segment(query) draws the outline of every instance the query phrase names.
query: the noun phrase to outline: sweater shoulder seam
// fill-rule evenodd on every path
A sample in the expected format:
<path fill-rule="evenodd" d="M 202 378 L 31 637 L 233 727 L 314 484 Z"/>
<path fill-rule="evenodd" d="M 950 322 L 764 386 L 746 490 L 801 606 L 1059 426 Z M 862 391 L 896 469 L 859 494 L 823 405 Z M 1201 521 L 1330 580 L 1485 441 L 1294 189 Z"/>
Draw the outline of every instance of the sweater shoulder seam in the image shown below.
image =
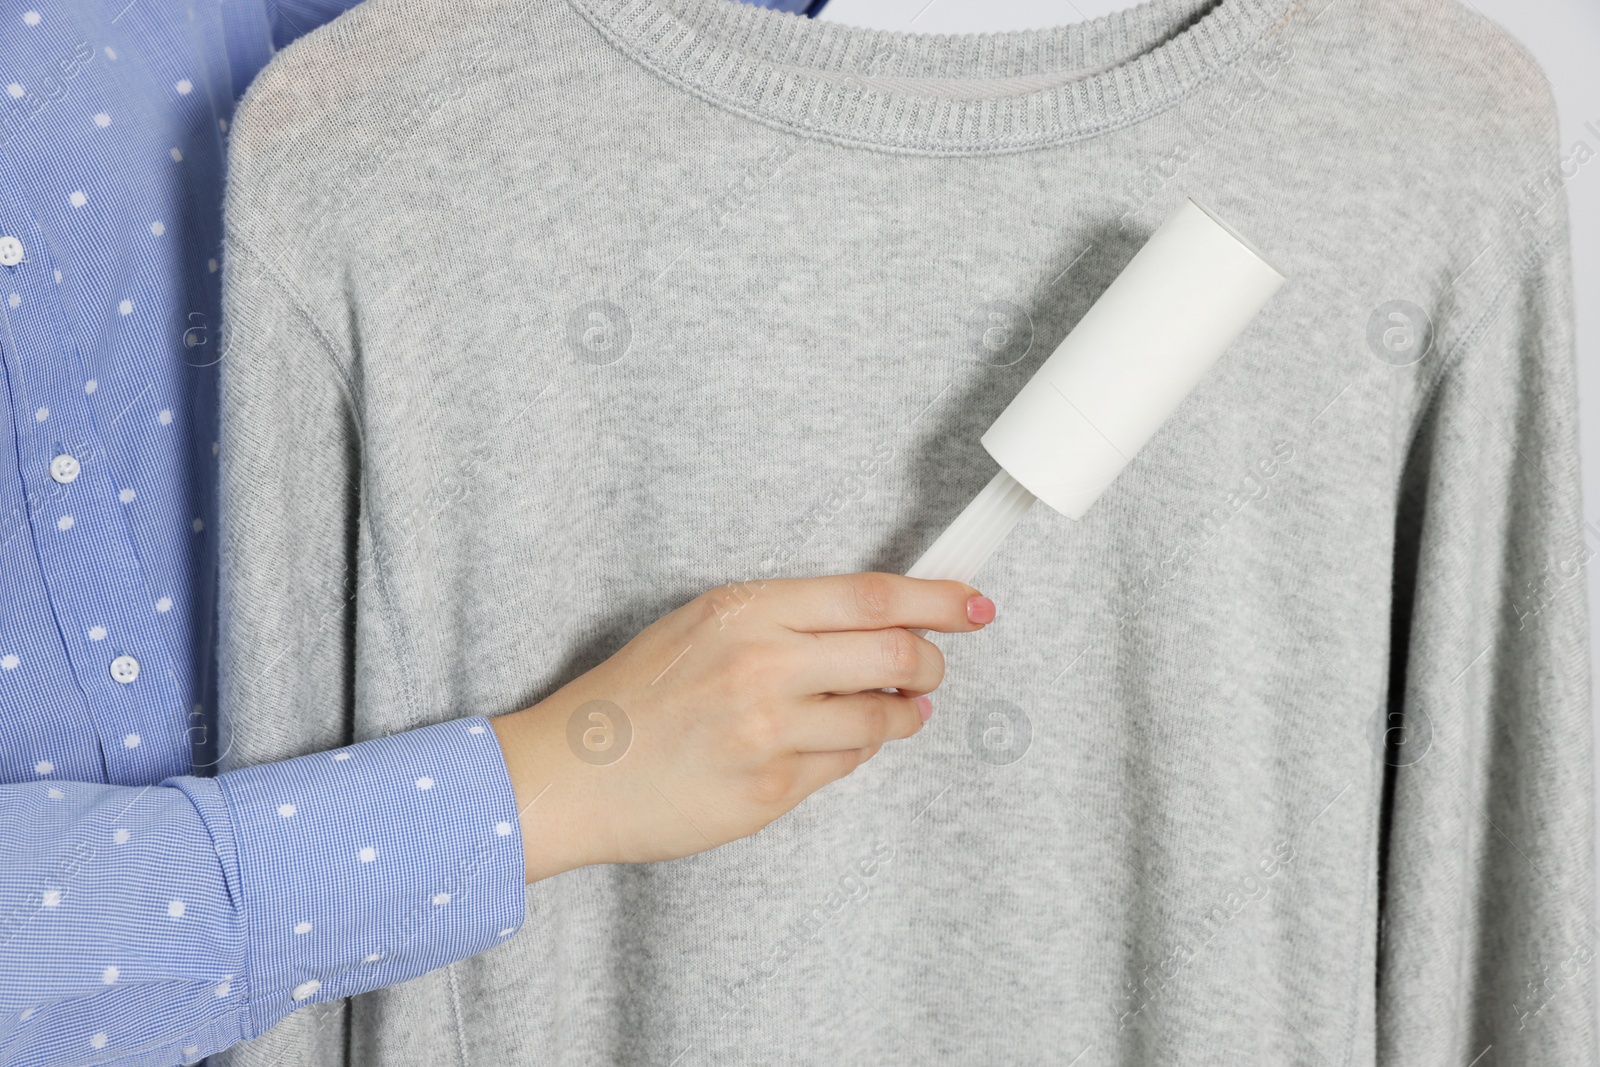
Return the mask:
<path fill-rule="evenodd" d="M 1464 357 L 1478 342 L 1504 309 L 1510 294 L 1537 271 L 1540 263 L 1563 236 L 1559 229 L 1554 229 L 1523 253 L 1513 270 L 1504 272 L 1502 280 L 1492 293 L 1485 309 L 1454 342 L 1447 353 L 1441 357 L 1439 367 L 1423 391 L 1407 443 L 1407 454 L 1413 449 L 1420 434 L 1428 421 L 1445 382 Z"/>

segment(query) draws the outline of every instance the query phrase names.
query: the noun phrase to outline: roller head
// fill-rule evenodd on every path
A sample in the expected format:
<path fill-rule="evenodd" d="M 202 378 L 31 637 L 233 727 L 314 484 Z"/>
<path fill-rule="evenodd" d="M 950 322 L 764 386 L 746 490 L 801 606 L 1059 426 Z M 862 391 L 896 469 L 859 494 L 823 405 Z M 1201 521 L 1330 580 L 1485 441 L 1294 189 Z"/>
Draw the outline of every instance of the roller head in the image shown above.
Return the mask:
<path fill-rule="evenodd" d="M 1072 519 L 1080 519 L 1285 281 L 1285 276 L 1232 229 L 1189 198 L 1166 219 L 981 438 L 982 445 L 1008 474 L 1047 505 Z"/>

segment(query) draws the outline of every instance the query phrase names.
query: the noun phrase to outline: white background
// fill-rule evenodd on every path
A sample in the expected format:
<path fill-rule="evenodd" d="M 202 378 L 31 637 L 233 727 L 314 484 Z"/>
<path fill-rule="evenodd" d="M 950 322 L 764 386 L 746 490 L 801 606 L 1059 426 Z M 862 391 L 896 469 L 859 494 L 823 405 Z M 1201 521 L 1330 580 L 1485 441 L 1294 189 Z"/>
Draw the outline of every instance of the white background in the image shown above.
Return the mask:
<path fill-rule="evenodd" d="M 1590 526 L 1600 530 L 1600 136 L 1583 127 L 1586 122 L 1600 129 L 1600 2 L 1592 0 L 1461 0 L 1465 5 L 1509 31 L 1529 49 L 1543 67 L 1556 93 L 1561 120 L 1563 156 L 1571 156 L 1581 141 L 1596 158 L 1565 168 L 1573 236 L 1585 516 Z M 1092 18 L 1134 5 L 1122 0 L 830 0 L 819 17 L 852 25 L 919 32 L 985 32 L 1039 28 Z M 1600 692 L 1600 622 L 1591 627 L 1592 666 L 1596 692 Z M 1600 565 L 1586 570 L 1591 614 L 1600 603 Z M 1600 539 L 1591 534 L 1587 539 L 1589 551 L 1600 551 Z M 1597 792 L 1600 796 L 1600 773 L 1597 769 Z"/>

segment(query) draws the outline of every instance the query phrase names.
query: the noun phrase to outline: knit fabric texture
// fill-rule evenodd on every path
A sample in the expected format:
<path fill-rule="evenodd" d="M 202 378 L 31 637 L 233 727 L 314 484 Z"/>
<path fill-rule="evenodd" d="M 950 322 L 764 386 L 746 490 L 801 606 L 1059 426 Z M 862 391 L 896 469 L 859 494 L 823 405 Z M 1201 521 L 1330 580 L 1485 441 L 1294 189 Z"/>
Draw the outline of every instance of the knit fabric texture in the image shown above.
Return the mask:
<path fill-rule="evenodd" d="M 526 925 L 495 948 L 405 984 L 303 1009 L 226 1059 L 242 1065 L 580 1064 L 1573 1065 L 1594 1063 L 1592 760 L 1567 206 L 1552 92 L 1534 61 L 1493 24 L 1455 0 L 1163 0 L 1061 28 L 977 35 L 882 33 L 719 0 L 371 0 L 282 52 L 248 92 L 232 134 L 224 271 L 221 650 L 225 747 L 234 766 L 274 760 L 471 714 L 522 709 L 598 663 L 659 615 L 726 581 L 907 568 L 996 471 L 979 437 L 1166 215 L 1191 195 L 1261 247 L 1290 279 L 1081 522 L 1035 505 L 974 583 L 1000 608 L 982 634 L 934 636 L 948 660 L 931 723 L 754 836 L 678 862 L 583 868 L 528 887 Z"/>

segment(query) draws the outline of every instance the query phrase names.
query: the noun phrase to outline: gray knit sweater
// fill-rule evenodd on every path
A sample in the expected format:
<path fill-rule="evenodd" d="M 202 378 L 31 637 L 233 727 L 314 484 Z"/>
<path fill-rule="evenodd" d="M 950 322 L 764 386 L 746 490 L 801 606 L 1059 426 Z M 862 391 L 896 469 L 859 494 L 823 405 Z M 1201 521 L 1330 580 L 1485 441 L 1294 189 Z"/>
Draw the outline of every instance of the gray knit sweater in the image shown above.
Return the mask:
<path fill-rule="evenodd" d="M 1451 0 L 1162 0 L 1064 29 L 976 36 L 898 35 L 830 25 L 721 0 L 371 0 L 280 55 L 249 92 L 233 128 L 225 274 L 223 683 L 230 761 L 246 765 L 538 700 L 699 591 L 732 579 L 905 569 L 996 470 L 978 437 L 1170 209 L 1191 193 L 1266 250 L 1291 280 L 1081 523 L 1036 506 L 976 581 L 1000 612 L 983 634 L 938 638 L 949 664 L 931 725 L 753 837 L 680 862 L 581 869 L 529 887 L 527 924 L 499 947 L 401 986 L 301 1012 L 232 1057 L 238 1063 L 402 1065 L 602 1064 L 1577 1065 L 1594 1063 L 1591 760 L 1567 219 L 1552 98 L 1540 70 L 1498 29 Z"/>

